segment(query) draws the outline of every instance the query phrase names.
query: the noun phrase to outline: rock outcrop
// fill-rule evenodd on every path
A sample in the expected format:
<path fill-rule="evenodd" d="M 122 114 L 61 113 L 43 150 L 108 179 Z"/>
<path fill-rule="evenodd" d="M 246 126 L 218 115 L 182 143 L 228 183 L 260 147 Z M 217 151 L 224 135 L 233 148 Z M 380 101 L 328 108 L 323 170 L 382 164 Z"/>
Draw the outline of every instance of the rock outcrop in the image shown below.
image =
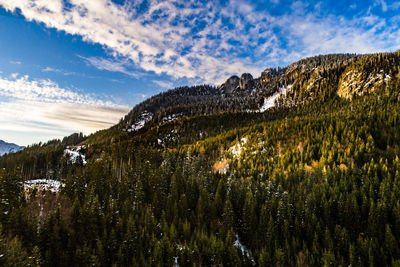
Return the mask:
<path fill-rule="evenodd" d="M 241 90 L 250 90 L 254 88 L 255 83 L 252 75 L 248 73 L 243 73 L 245 74 L 242 74 L 239 82 L 239 86 Z"/>
<path fill-rule="evenodd" d="M 240 79 L 238 76 L 234 75 L 235 76 L 231 76 L 225 83 L 220 86 L 221 90 L 226 94 L 231 94 L 239 87 L 239 83 Z"/>

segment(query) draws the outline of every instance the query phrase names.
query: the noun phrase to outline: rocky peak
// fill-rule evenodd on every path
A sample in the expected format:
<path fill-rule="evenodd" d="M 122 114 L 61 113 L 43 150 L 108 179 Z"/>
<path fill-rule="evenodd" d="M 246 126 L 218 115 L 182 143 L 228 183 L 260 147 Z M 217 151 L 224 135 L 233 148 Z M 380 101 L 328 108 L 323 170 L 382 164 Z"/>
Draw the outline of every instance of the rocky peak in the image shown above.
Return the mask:
<path fill-rule="evenodd" d="M 268 87 L 268 86 L 272 81 L 278 74 L 279 71 L 277 69 L 271 68 L 266 68 L 261 74 L 260 79 L 259 77 L 260 85 L 263 87 Z"/>
<path fill-rule="evenodd" d="M 266 68 L 261 74 L 260 81 L 264 83 L 270 82 L 278 73 L 278 71 L 276 69 L 272 68 Z"/>
<path fill-rule="evenodd" d="M 245 90 L 251 90 L 254 86 L 254 80 L 251 74 L 247 73 L 243 73 L 245 74 L 242 74 L 240 79 L 239 84 L 240 89 Z"/>
<path fill-rule="evenodd" d="M 240 79 L 238 76 L 234 75 L 235 76 L 232 76 L 224 83 L 219 87 L 227 94 L 231 94 L 235 89 L 239 87 L 239 83 Z"/>

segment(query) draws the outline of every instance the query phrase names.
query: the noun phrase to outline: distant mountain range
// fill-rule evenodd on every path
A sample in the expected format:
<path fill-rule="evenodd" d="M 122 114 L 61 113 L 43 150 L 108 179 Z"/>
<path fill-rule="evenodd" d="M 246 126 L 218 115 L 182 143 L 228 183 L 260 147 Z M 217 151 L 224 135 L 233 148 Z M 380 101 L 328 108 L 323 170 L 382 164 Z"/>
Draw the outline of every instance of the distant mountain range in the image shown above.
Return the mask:
<path fill-rule="evenodd" d="M 14 153 L 22 150 L 26 147 L 22 146 L 19 146 L 13 143 L 8 143 L 2 140 L 0 140 L 0 156 L 5 154 Z"/>

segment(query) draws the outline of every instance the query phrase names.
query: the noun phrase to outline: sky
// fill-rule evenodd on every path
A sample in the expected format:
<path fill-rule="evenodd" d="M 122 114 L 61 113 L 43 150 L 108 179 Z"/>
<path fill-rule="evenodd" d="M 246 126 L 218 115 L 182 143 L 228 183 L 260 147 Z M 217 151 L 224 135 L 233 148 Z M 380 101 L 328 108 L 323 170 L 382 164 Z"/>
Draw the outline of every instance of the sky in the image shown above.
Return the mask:
<path fill-rule="evenodd" d="M 183 85 L 208 84 L 219 85 L 232 75 L 240 75 L 246 71 L 257 78 L 265 68 L 286 66 L 304 57 L 332 53 L 368 53 L 397 51 L 400 47 L 400 1 L 377 0 L 349 1 L 340 0 L 316 1 L 298 1 L 264 0 L 253 1 L 231 0 L 213 1 L 101 0 L 0 0 L 0 139 L 22 145 L 27 145 L 65 136 L 75 132 L 91 133 L 114 125 L 134 106 L 152 95 Z"/>

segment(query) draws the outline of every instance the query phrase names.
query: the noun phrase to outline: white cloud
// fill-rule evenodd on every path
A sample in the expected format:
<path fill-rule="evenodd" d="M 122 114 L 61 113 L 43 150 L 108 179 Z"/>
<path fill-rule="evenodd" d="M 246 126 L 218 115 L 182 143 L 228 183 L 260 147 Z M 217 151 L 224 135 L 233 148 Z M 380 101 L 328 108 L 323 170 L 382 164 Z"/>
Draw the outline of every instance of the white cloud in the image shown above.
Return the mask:
<path fill-rule="evenodd" d="M 45 67 L 47 68 L 42 69 L 42 72 L 54 72 L 61 73 L 61 70 L 50 67 Z"/>
<path fill-rule="evenodd" d="M 399 1 L 392 3 L 390 6 L 390 7 L 392 10 L 396 10 L 400 8 L 400 1 Z"/>
<path fill-rule="evenodd" d="M 36 134 L 30 137 L 26 135 L 25 140 L 26 144 L 38 140 L 32 138 L 51 136 L 52 138 L 65 136 L 73 132 L 83 132 L 87 134 L 112 126 L 129 111 L 129 107 L 115 104 L 109 101 L 105 101 L 97 99 L 93 96 L 80 94 L 69 89 L 60 88 L 57 84 L 49 80 L 33 80 L 26 76 L 15 76 L 11 78 L 0 77 L 0 123 L 2 136 L 6 132 L 20 133 L 23 132 L 28 133 L 33 132 Z"/>
<path fill-rule="evenodd" d="M 103 58 L 95 57 L 91 57 L 85 58 L 87 57 L 78 56 L 83 59 L 84 59 L 84 61 L 90 65 L 91 65 L 100 70 L 105 70 L 115 72 L 120 72 L 132 77 L 137 78 L 139 78 L 139 74 L 135 72 L 129 71 L 127 70 L 126 65 L 127 63 L 114 60 L 110 60 Z"/>
<path fill-rule="evenodd" d="M 378 5 L 381 5 L 383 13 L 384 11 L 385 13 L 388 9 L 387 3 L 383 0 L 379 0 L 378 3 Z"/>
<path fill-rule="evenodd" d="M 51 72 L 63 74 L 65 76 L 73 75 L 77 75 L 77 73 L 73 72 L 66 71 L 59 69 L 50 67 L 46 67 L 42 69 L 42 72 Z M 84 76 L 84 74 L 81 74 L 81 76 Z"/>
<path fill-rule="evenodd" d="M 83 95 L 68 89 L 60 88 L 57 83 L 50 80 L 31 80 L 28 75 L 21 76 L 16 73 L 11 74 L 9 79 L 0 77 L 0 96 L 12 97 L 12 98 L 31 101 L 37 101 L 55 103 L 68 103 L 98 106 L 105 106 L 114 105 L 111 103 L 96 99 L 88 95 Z"/>
<path fill-rule="evenodd" d="M 65 9 L 62 0 L 24 0 L 16 1 L 0 0 L 0 5 L 9 10 L 14 11 L 18 8 L 27 20 L 40 22 L 49 27 L 64 31 L 70 34 L 76 34 L 82 36 L 84 40 L 103 45 L 117 55 L 127 57 L 138 67 L 146 71 L 151 71 L 158 74 L 165 73 L 175 78 L 195 78 L 202 77 L 205 81 L 212 82 L 217 80 L 226 73 L 237 73 L 246 71 L 256 73 L 260 72 L 262 68 L 254 67 L 250 59 L 244 58 L 237 60 L 232 53 L 239 53 L 232 51 L 234 47 L 227 42 L 228 38 L 237 40 L 242 34 L 238 33 L 245 30 L 243 26 L 232 32 L 216 27 L 221 25 L 218 7 L 210 3 L 205 5 L 198 3 L 191 3 L 182 0 L 178 1 L 182 8 L 177 9 L 176 2 L 156 1 L 150 1 L 150 8 L 140 15 L 135 8 L 135 4 L 118 5 L 108 0 L 91 1 L 81 0 L 69 0 L 71 6 Z M 103 69 L 125 72 L 121 66 L 106 64 Z M 192 31 L 200 21 L 211 26 L 200 29 L 192 36 Z M 245 48 L 250 41 L 255 42 L 257 41 L 244 38 L 241 43 L 240 47 Z M 251 6 L 242 3 L 240 6 L 243 11 L 251 11 Z M 229 19 L 235 21 L 244 19 L 229 13 Z M 107 62 L 97 60 L 90 60 L 99 67 Z M 211 42 L 206 41 L 212 35 L 218 38 Z"/>
<path fill-rule="evenodd" d="M 22 62 L 20 61 L 10 61 L 10 64 L 19 65 L 21 65 Z"/>
<path fill-rule="evenodd" d="M 204 3 L 193 1 L 176 0 L 172 1 L 148 0 L 148 7 L 139 11 L 138 7 L 142 1 L 135 1 L 120 5 L 108 0 L 89 1 L 85 0 L 22 0 L 16 1 L 0 0 L 0 5 L 9 10 L 14 11 L 18 8 L 27 20 L 39 22 L 51 28 L 55 28 L 70 34 L 82 36 L 83 40 L 102 45 L 116 60 L 112 60 L 93 57 L 85 58 L 86 62 L 100 69 L 121 72 L 137 78 L 138 73 L 129 71 L 133 68 L 158 74 L 164 73 L 174 78 L 187 78 L 191 81 L 222 83 L 229 75 L 249 72 L 256 76 L 266 67 L 290 62 L 304 56 L 326 53 L 353 52 L 361 53 L 391 50 L 398 45 L 399 31 L 397 25 L 391 26 L 387 24 L 386 18 L 378 17 L 370 13 L 360 14 L 351 19 L 336 15 L 319 14 L 324 8 L 323 4 L 312 7 L 306 2 L 299 1 L 293 2 L 292 7 L 280 16 L 271 16 L 267 10 L 256 11 L 251 4 L 241 0 L 231 0 L 223 6 L 215 2 Z M 383 11 L 396 7 L 396 3 L 389 5 L 383 0 L 376 0 L 375 5 L 381 6 Z M 69 2 L 68 8 L 63 4 Z"/>
<path fill-rule="evenodd" d="M 171 89 L 173 87 L 173 83 L 167 81 L 159 80 L 153 80 L 152 82 L 158 85 L 163 88 L 167 89 Z"/>
<path fill-rule="evenodd" d="M 321 54 L 336 53 L 371 53 L 387 51 L 395 51 L 400 37 L 400 29 L 394 25 L 390 25 L 386 19 L 377 16 L 370 13 L 354 18 L 350 20 L 340 16 L 327 16 L 322 18 L 317 13 L 310 13 L 307 15 L 283 15 L 277 23 L 285 36 L 289 36 L 285 48 L 278 48 L 279 54 L 285 58 L 285 61 L 289 63 L 305 57 Z"/>

